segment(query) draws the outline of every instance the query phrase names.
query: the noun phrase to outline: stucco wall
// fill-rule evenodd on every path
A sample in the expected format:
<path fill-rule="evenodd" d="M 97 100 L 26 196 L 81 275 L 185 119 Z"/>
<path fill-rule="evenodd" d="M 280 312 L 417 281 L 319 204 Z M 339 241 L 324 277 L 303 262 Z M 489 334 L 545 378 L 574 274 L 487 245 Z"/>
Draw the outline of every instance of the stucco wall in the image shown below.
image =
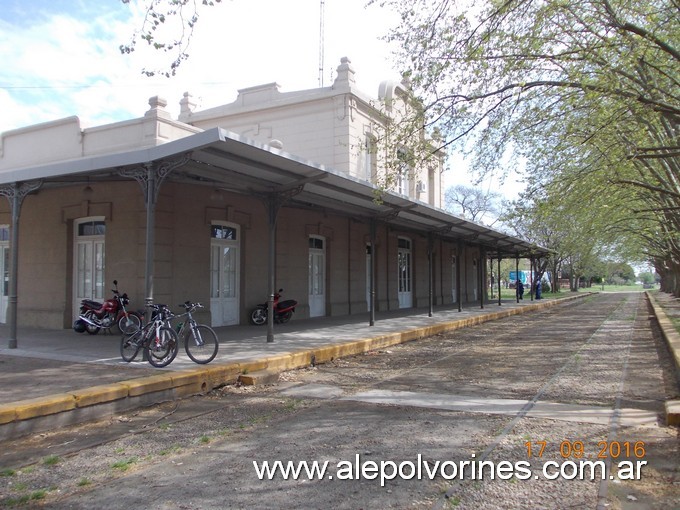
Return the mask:
<path fill-rule="evenodd" d="M 146 212 L 140 186 L 134 181 L 91 184 L 92 191 L 85 194 L 83 185 L 41 190 L 25 198 L 21 212 L 19 236 L 19 326 L 71 327 L 74 312 L 73 293 L 74 221 L 86 217 L 104 217 L 106 222 L 105 251 L 106 260 L 105 297 L 111 297 L 112 281 L 117 278 L 120 290 L 129 293 L 133 310 L 143 308 L 145 299 Z M 268 222 L 264 203 L 255 198 L 216 190 L 209 187 L 165 182 L 161 188 L 155 214 L 154 301 L 168 304 L 174 309 L 184 300 L 201 301 L 207 308 L 198 319 L 210 322 L 210 225 L 213 220 L 238 225 L 241 239 L 240 275 L 240 323 L 246 324 L 249 310 L 268 298 Z M 298 320 L 309 316 L 308 290 L 309 236 L 316 235 L 326 238 L 326 315 L 366 313 L 366 244 L 370 239 L 370 226 L 367 222 L 314 209 L 285 206 L 279 212 L 276 234 L 276 285 L 285 289 L 284 298 L 296 299 L 300 304 L 295 316 Z M 426 237 L 396 230 L 377 224 L 376 271 L 377 311 L 399 309 L 397 290 L 397 243 L 400 235 L 412 240 L 413 306 L 427 306 L 429 293 Z M 456 246 L 445 243 L 436 243 L 434 273 L 436 302 L 450 302 L 451 277 L 450 256 Z M 476 250 L 466 249 L 467 269 L 462 266 L 462 274 L 472 283 L 472 258 L 478 255 Z M 7 201 L 0 201 L 0 224 L 10 224 L 9 207 Z M 472 301 L 473 291 L 463 282 L 463 301 Z M 436 262 L 440 249 L 445 257 L 440 264 Z"/>

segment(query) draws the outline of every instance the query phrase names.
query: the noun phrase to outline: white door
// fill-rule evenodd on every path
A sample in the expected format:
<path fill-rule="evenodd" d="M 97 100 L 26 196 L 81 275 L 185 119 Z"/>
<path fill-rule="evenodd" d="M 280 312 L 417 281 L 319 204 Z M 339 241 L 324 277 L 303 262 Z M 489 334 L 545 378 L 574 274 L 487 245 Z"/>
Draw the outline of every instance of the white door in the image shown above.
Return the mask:
<path fill-rule="evenodd" d="M 6 323 L 6 318 L 8 299 L 9 277 L 9 226 L 0 226 L 0 275 L 2 278 L 2 287 L 0 290 L 0 323 Z"/>
<path fill-rule="evenodd" d="M 75 319 L 79 315 L 80 303 L 84 298 L 101 302 L 105 299 L 105 234 L 106 226 L 103 218 L 85 218 L 74 223 L 74 232 L 75 236 L 74 247 L 74 291 L 73 314 Z"/>
<path fill-rule="evenodd" d="M 318 236 L 310 236 L 309 241 L 309 268 L 308 272 L 310 317 L 323 316 L 326 314 L 325 307 L 325 267 L 326 263 L 325 256 L 325 238 Z"/>
<path fill-rule="evenodd" d="M 452 280 L 452 302 L 455 303 L 457 302 L 457 258 L 454 254 L 451 258 Z"/>
<path fill-rule="evenodd" d="M 210 263 L 211 281 L 211 326 L 218 326 L 234 325 L 239 324 L 240 294 L 240 239 L 238 227 L 225 224 L 219 224 L 213 223 L 211 230 L 211 259 Z"/>
<path fill-rule="evenodd" d="M 400 308 L 409 308 L 413 306 L 412 293 L 412 279 L 411 256 L 411 240 L 404 238 L 398 238 L 398 299 Z"/>

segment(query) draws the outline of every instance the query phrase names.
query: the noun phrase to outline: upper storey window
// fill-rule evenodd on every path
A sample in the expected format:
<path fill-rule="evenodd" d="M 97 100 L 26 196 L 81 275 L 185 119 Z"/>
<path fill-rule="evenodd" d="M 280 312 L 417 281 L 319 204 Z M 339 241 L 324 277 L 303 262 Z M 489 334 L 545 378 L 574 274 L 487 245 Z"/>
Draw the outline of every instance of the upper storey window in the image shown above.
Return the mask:
<path fill-rule="evenodd" d="M 400 148 L 397 152 L 397 159 L 398 163 L 396 169 L 397 173 L 396 180 L 396 191 L 403 195 L 410 196 L 410 178 L 411 169 L 408 160 L 408 154 L 405 148 Z"/>

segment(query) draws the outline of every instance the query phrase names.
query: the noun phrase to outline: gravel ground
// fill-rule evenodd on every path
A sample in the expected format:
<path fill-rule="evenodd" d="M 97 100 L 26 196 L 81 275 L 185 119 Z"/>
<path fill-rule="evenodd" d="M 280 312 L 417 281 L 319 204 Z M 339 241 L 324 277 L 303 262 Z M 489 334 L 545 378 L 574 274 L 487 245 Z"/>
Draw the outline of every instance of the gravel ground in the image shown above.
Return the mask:
<path fill-rule="evenodd" d="M 279 384 L 265 387 L 225 387 L 204 396 L 164 404 L 98 422 L 0 445 L 0 508 L 120 508 L 187 509 L 228 508 L 453 508 L 476 509 L 525 508 L 612 508 L 617 509 L 680 508 L 679 430 L 662 424 L 663 400 L 678 395 L 677 377 L 641 294 L 602 295 L 527 316 L 518 316 L 367 354 L 282 374 Z M 623 426 L 617 419 L 599 424 L 527 417 L 522 413 L 478 413 L 353 401 L 369 390 L 551 402 L 611 408 L 630 408 L 657 413 L 657 423 L 633 427 Z M 338 463 L 353 463 L 357 457 L 363 462 L 427 462 L 430 467 L 446 462 L 479 461 L 525 463 L 531 471 L 527 479 L 473 479 L 470 472 L 454 480 L 446 479 L 451 471 L 430 479 L 356 480 L 339 480 Z M 575 455 L 583 442 L 584 457 L 594 460 L 603 447 L 615 444 L 644 444 L 644 458 L 633 449 L 627 460 L 645 460 L 641 480 L 546 480 L 540 468 L 548 461 L 578 461 Z M 333 478 L 258 480 L 252 461 L 328 461 Z M 285 391 L 320 387 L 320 398 L 289 396 Z M 402 465 L 407 479 L 410 464 Z"/>

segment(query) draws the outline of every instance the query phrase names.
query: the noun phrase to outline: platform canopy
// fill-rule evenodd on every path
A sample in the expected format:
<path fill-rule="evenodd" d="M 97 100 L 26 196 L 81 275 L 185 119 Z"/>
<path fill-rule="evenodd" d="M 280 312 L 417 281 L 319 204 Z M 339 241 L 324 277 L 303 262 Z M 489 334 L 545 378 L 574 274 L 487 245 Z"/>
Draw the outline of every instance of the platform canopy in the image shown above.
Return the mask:
<path fill-rule="evenodd" d="M 451 214 L 445 211 L 396 193 L 380 190 L 369 182 L 344 175 L 333 169 L 292 155 L 271 146 L 262 144 L 220 128 L 214 128 L 154 147 L 106 155 L 82 158 L 0 172 L 0 184 L 41 180 L 43 188 L 76 184 L 129 179 L 122 171 L 140 168 L 171 166 L 175 168 L 166 177 L 170 181 L 211 187 L 215 189 L 253 196 L 269 196 L 276 194 L 287 197 L 287 205 L 323 209 L 359 219 L 379 221 L 397 228 L 422 234 L 434 234 L 439 238 L 476 244 L 485 247 L 487 258 L 541 257 L 548 254 L 549 250 L 523 240 Z"/>

